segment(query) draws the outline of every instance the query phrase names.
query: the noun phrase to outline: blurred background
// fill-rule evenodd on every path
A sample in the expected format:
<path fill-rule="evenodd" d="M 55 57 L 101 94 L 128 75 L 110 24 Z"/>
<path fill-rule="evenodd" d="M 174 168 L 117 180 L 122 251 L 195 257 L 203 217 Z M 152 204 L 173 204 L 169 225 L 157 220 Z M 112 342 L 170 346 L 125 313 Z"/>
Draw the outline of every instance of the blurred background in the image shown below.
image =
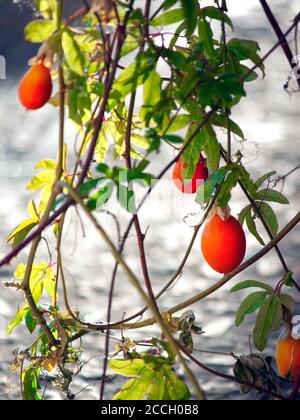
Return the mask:
<path fill-rule="evenodd" d="M 55 158 L 57 139 L 57 111 L 48 105 L 40 111 L 32 113 L 24 111 L 18 102 L 17 87 L 20 79 L 27 68 L 27 61 L 35 54 L 37 46 L 26 43 L 23 38 L 23 27 L 34 17 L 28 1 L 0 0 L 0 55 L 5 56 L 7 78 L 0 81 L 0 259 L 10 250 L 5 240 L 13 228 L 27 216 L 26 205 L 33 196 L 25 188 L 27 182 L 34 175 L 33 166 L 41 158 Z M 299 164 L 300 94 L 287 94 L 283 88 L 291 71 L 282 52 L 279 48 L 266 63 L 266 76 L 249 85 L 247 98 L 236 109 L 233 117 L 244 130 L 247 140 L 244 144 L 236 143 L 234 148 L 242 150 L 248 169 L 255 178 L 273 169 L 282 177 Z M 71 210 L 64 238 L 64 261 L 72 306 L 78 307 L 82 318 L 91 321 L 106 320 L 107 295 L 113 263 L 112 258 L 85 219 L 85 238 L 82 234 L 77 214 Z M 146 246 L 151 276 L 156 292 L 164 285 L 176 270 L 194 231 L 184 220 L 185 216 L 196 212 L 195 219 L 200 218 L 199 209 L 192 198 L 183 201 L 181 194 L 164 181 L 141 212 L 141 222 L 144 230 L 148 227 Z M 223 289 L 193 307 L 198 322 L 207 334 L 195 340 L 195 348 L 243 354 L 250 353 L 248 337 L 251 333 L 255 317 L 251 315 L 240 329 L 234 327 L 235 312 L 244 296 L 243 292 L 232 295 L 227 291 L 239 280 L 254 279 L 276 284 L 282 277 L 282 269 L 276 256 L 274 251 Z M 21 293 L 1 287 L 0 304 L 0 399 L 19 399 L 18 378 L 8 370 L 13 360 L 12 350 L 26 348 L 33 340 L 21 326 L 8 337 L 5 330 L 22 299 Z M 263 55 L 276 41 L 258 1 L 239 2 L 235 0 L 227 0 L 237 36 L 259 41 Z M 203 262 L 198 239 L 180 281 L 159 301 L 163 311 L 212 285 L 219 279 Z M 81 399 L 98 399 L 103 358 L 103 337 L 90 335 L 83 340 L 85 366 L 70 388 Z M 197 375 L 209 399 L 229 399 L 256 398 L 253 393 L 245 397 L 241 396 L 238 386 L 208 375 L 196 368 Z M 125 312 L 129 315 L 140 309 L 142 304 L 120 270 L 117 280 L 113 320 L 119 320 Z M 300 187 L 299 172 L 296 171 L 280 186 L 292 205 L 276 207 L 282 228 L 299 211 Z M 300 281 L 299 242 L 299 226 L 280 245 L 289 267 L 295 274 L 295 279 Z M 283 29 L 287 28 L 300 8 L 297 1 L 273 0 L 271 6 Z M 234 361 L 231 357 L 204 355 L 200 353 L 196 357 L 217 369 L 231 374 Z M 140 272 L 136 243 L 132 234 L 125 254 L 126 260 L 139 276 Z M 11 265 L 0 270 L 0 282 L 10 281 L 17 263 L 26 262 L 27 249 Z M 156 174 L 173 155 L 168 149 L 163 149 L 152 166 L 152 172 Z M 240 192 L 236 191 L 232 205 L 233 214 L 237 215 L 246 202 Z M 122 383 L 117 377 L 107 383 L 106 398 L 110 399 Z M 75 131 L 73 126 L 67 124 L 66 139 L 71 152 L 74 144 Z M 259 251 L 259 244 L 248 234 L 248 257 Z M 154 327 L 144 332 L 133 332 L 130 337 L 135 339 L 159 333 Z M 115 234 L 115 226 L 107 215 L 98 216 L 111 233 Z M 47 248 L 42 245 L 36 260 L 49 260 Z M 80 1 L 66 0 L 67 11 L 76 8 Z M 46 398 L 55 399 L 62 396 L 50 387 Z M 274 355 L 275 334 L 265 354 Z M 126 225 L 126 215 L 120 214 L 122 227 Z M 53 238 L 49 232 L 46 237 L 54 248 Z M 206 5 L 214 2 L 202 1 Z M 159 0 L 153 2 L 156 8 Z"/>

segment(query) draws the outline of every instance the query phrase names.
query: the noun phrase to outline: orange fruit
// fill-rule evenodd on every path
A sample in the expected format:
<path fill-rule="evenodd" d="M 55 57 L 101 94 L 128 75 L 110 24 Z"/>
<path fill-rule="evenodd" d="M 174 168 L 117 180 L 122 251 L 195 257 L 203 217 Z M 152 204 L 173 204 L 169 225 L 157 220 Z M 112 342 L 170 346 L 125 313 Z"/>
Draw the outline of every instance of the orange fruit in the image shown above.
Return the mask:
<path fill-rule="evenodd" d="M 238 221 L 231 215 L 227 220 L 223 221 L 220 216 L 215 215 L 206 225 L 202 235 L 201 244 L 203 256 L 207 262 L 216 272 L 224 274 L 229 273 L 236 269 L 242 262 L 245 256 L 246 250 L 246 238 L 242 227 Z"/>
<path fill-rule="evenodd" d="M 289 373 L 291 374 L 293 379 L 296 379 L 297 374 L 300 368 L 300 339 L 296 340 L 292 338 L 285 339 L 281 339 L 277 342 L 276 355 L 276 361 L 278 370 L 280 374 L 283 378 L 287 377 Z"/>
<path fill-rule="evenodd" d="M 183 180 L 182 176 L 183 160 L 182 155 L 179 159 L 175 166 L 173 173 L 173 180 L 177 188 L 182 192 L 186 194 L 192 194 L 196 193 L 199 186 L 203 184 L 208 177 L 208 171 L 206 163 L 206 159 L 201 154 L 193 176 L 192 180 Z M 185 170 L 188 166 L 188 162 L 183 165 L 186 165 Z"/>
<path fill-rule="evenodd" d="M 53 87 L 52 82 L 50 70 L 43 64 L 36 64 L 30 68 L 23 78 L 20 84 L 19 89 L 19 97 L 20 101 L 25 108 L 29 110 L 36 110 L 43 107 L 49 100 L 51 96 Z"/>

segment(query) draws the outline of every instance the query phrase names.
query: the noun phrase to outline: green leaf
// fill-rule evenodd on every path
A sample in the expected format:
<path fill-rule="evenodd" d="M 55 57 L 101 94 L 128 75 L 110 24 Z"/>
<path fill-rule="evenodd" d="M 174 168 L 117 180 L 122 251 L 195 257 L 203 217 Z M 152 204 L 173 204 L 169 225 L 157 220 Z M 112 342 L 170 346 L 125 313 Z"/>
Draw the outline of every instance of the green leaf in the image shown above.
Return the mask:
<path fill-rule="evenodd" d="M 186 30 L 186 23 L 185 21 L 181 23 L 177 29 L 176 28 L 175 34 L 172 39 L 169 45 L 170 50 L 171 49 L 174 49 L 182 32 Z"/>
<path fill-rule="evenodd" d="M 238 167 L 240 173 L 240 177 L 242 182 L 244 186 L 247 190 L 251 197 L 255 197 L 256 193 L 257 193 L 257 188 L 255 183 L 251 177 L 250 173 L 248 172 L 244 166 L 240 165 Z"/>
<path fill-rule="evenodd" d="M 192 121 L 192 117 L 188 114 L 180 114 L 175 116 L 172 118 L 171 116 L 171 123 L 168 122 L 166 126 L 167 127 L 164 127 L 162 131 L 166 131 L 164 130 L 167 129 L 166 133 L 168 134 L 175 133 L 182 129 L 186 128 L 191 122 Z"/>
<path fill-rule="evenodd" d="M 273 288 L 269 285 L 265 283 L 260 282 L 255 280 L 248 280 L 240 283 L 233 287 L 230 291 L 232 293 L 249 288 L 259 288 L 263 289 L 269 294 L 275 293 L 274 292 Z"/>
<path fill-rule="evenodd" d="M 113 192 L 114 186 L 113 182 L 109 182 L 108 184 L 104 186 L 90 197 L 87 204 L 88 208 L 92 211 L 98 208 L 101 208 L 110 198 Z"/>
<path fill-rule="evenodd" d="M 166 10 L 170 9 L 171 7 L 175 6 L 178 0 L 164 0 L 163 9 Z"/>
<path fill-rule="evenodd" d="M 127 382 L 123 387 L 120 392 L 113 397 L 113 400 L 167 400 L 188 400 L 191 395 L 188 388 L 184 382 L 178 378 L 170 365 L 170 360 L 162 357 L 156 357 L 144 355 L 144 359 L 116 360 L 112 360 L 109 364 L 111 369 L 118 374 L 127 377 L 136 377 Z"/>
<path fill-rule="evenodd" d="M 273 176 L 276 175 L 276 171 L 271 171 L 259 178 L 256 182 L 257 189 L 258 189 L 268 180 Z"/>
<path fill-rule="evenodd" d="M 259 67 L 264 75 L 265 69 L 264 63 L 261 63 L 261 59 L 258 53 L 259 49 L 259 44 L 255 41 L 233 38 L 228 42 L 227 47 L 229 51 L 233 52 L 240 62 L 241 61 L 250 59 L 255 65 L 259 65 Z"/>
<path fill-rule="evenodd" d="M 200 204 L 201 206 L 207 203 L 211 198 L 215 190 L 216 186 L 222 183 L 229 169 L 230 168 L 224 167 L 222 167 L 210 178 L 203 184 L 198 188 L 196 198 L 196 202 Z"/>
<path fill-rule="evenodd" d="M 284 279 L 284 285 L 287 287 L 292 287 L 290 288 L 294 287 L 293 281 L 293 277 L 294 273 L 292 272 L 287 272 Z"/>
<path fill-rule="evenodd" d="M 65 56 L 68 65 L 71 70 L 78 75 L 83 76 L 84 74 L 84 64 L 85 62 L 84 57 L 79 45 L 75 39 L 73 32 L 65 28 L 62 35 L 62 43 Z"/>
<path fill-rule="evenodd" d="M 282 294 L 278 296 L 283 306 L 288 309 L 291 313 L 292 314 L 294 314 L 296 306 L 296 304 L 294 298 L 291 296 L 286 294 Z"/>
<path fill-rule="evenodd" d="M 231 20 L 226 13 L 222 12 L 221 10 L 217 8 L 212 6 L 208 6 L 201 9 L 202 14 L 206 17 L 210 18 L 211 19 L 217 20 L 222 22 L 223 21 L 227 24 L 233 29 L 233 24 Z"/>
<path fill-rule="evenodd" d="M 207 158 L 207 163 L 208 169 L 210 174 L 215 173 L 219 166 L 220 158 L 220 148 L 219 144 L 218 139 L 214 130 L 211 126 L 207 125 L 206 125 L 202 131 L 201 131 L 206 138 L 207 139 L 204 148 L 203 146 L 203 150 Z"/>
<path fill-rule="evenodd" d="M 254 81 L 258 79 L 258 74 L 254 71 L 245 65 L 239 64 L 241 79 L 248 83 Z"/>
<path fill-rule="evenodd" d="M 161 99 L 162 92 L 161 91 L 162 84 L 162 80 L 159 74 L 154 70 L 153 70 L 144 84 L 144 103 L 141 108 L 140 115 L 142 119 L 146 119 L 147 124 L 149 122 L 149 118 L 146 117 L 151 113 L 155 112 L 155 108 Z"/>
<path fill-rule="evenodd" d="M 130 213 L 134 214 L 136 211 L 135 199 L 134 192 L 130 190 L 127 186 L 122 185 L 118 185 L 118 199 L 123 208 Z"/>
<path fill-rule="evenodd" d="M 255 345 L 258 350 L 262 351 L 266 348 L 269 336 L 272 330 L 275 314 L 276 316 L 277 300 L 278 299 L 276 296 L 272 296 L 268 298 L 260 310 L 257 318 L 256 323 L 253 334 L 254 342 Z"/>
<path fill-rule="evenodd" d="M 42 398 L 39 394 L 38 392 L 40 388 L 38 381 L 37 373 L 35 368 L 30 367 L 25 370 L 24 370 L 22 375 L 23 389 L 24 399 L 27 401 L 31 401 L 42 400 Z"/>
<path fill-rule="evenodd" d="M 276 295 L 275 308 L 271 331 L 276 331 L 280 329 L 282 323 L 283 317 L 283 306 L 281 300 Z"/>
<path fill-rule="evenodd" d="M 155 401 L 170 400 L 167 389 L 167 387 L 164 376 L 162 371 L 160 370 L 161 371 L 153 372 L 153 376 L 152 385 L 147 399 L 150 401 Z"/>
<path fill-rule="evenodd" d="M 188 37 L 192 36 L 197 26 L 198 17 L 200 10 L 200 8 L 198 0 L 179 0 L 181 1 L 182 9 L 184 14 L 185 22 L 186 20 L 187 31 L 186 36 Z"/>
<path fill-rule="evenodd" d="M 252 216 L 252 215 L 251 211 L 249 211 L 246 216 L 246 220 L 247 226 L 251 234 L 257 239 L 259 243 L 263 246 L 265 245 L 265 243 L 259 234 L 257 230 L 256 224 Z"/>
<path fill-rule="evenodd" d="M 131 53 L 137 49 L 139 45 L 138 38 L 139 34 L 138 31 L 133 31 L 133 33 L 128 33 L 125 41 L 122 48 L 121 55 L 122 58 Z"/>
<path fill-rule="evenodd" d="M 199 161 L 201 150 L 203 149 L 206 139 L 200 131 L 194 139 L 190 144 L 184 151 L 182 155 L 182 168 L 181 175 L 183 180 L 192 180 L 195 173 L 196 167 Z M 194 126 L 191 126 L 186 135 L 187 140 L 193 135 L 194 131 Z"/>
<path fill-rule="evenodd" d="M 205 56 L 209 59 L 215 60 L 216 53 L 215 53 L 213 36 L 213 32 L 210 25 L 207 21 L 205 17 L 204 17 L 199 20 L 198 27 L 199 37 L 203 45 L 203 48 Z"/>
<path fill-rule="evenodd" d="M 275 190 L 268 189 L 264 189 L 259 191 L 256 196 L 255 199 L 260 201 L 260 200 L 264 202 L 264 201 L 275 202 L 280 204 L 287 205 L 289 204 L 289 200 L 282 194 L 279 192 Z"/>
<path fill-rule="evenodd" d="M 247 297 L 242 303 L 236 315 L 236 326 L 239 327 L 244 321 L 245 317 L 247 314 L 251 314 L 255 312 L 262 306 L 265 301 L 267 294 L 266 292 L 255 292 Z"/>
<path fill-rule="evenodd" d="M 240 138 L 245 139 L 244 134 L 241 128 L 232 120 L 231 119 L 229 124 L 228 126 L 228 121 L 226 116 L 221 114 L 216 114 L 212 117 L 212 121 L 213 125 L 215 125 L 224 128 L 228 130 L 230 126 L 230 128 L 231 132 L 239 136 Z"/>
<path fill-rule="evenodd" d="M 32 312 L 30 308 L 27 312 L 25 319 L 26 326 L 28 330 L 30 333 L 31 335 L 34 332 L 38 324 L 38 321 L 32 316 Z"/>
<path fill-rule="evenodd" d="M 55 30 L 56 29 L 56 25 L 54 21 L 40 20 L 35 20 L 27 25 L 25 28 L 25 39 L 28 41 L 35 43 L 42 43 L 46 41 L 52 34 Z"/>
<path fill-rule="evenodd" d="M 271 206 L 266 203 L 261 203 L 259 206 L 261 212 L 267 224 L 273 235 L 274 236 L 276 236 L 279 230 L 279 226 L 276 214 L 275 213 Z"/>
<path fill-rule="evenodd" d="M 29 308 L 27 304 L 20 309 L 18 311 L 16 315 L 10 323 L 6 330 L 7 334 L 10 335 L 15 328 L 23 322 L 25 318 Z"/>
<path fill-rule="evenodd" d="M 93 189 L 94 191 L 97 186 L 102 179 L 101 178 L 97 179 L 99 178 L 95 179 L 93 179 L 89 180 L 82 184 L 78 190 L 79 195 L 83 198 L 87 197 Z"/>
<path fill-rule="evenodd" d="M 187 62 L 187 58 L 180 52 L 169 49 L 162 47 L 158 48 L 157 46 L 157 50 L 160 52 L 161 56 L 167 60 L 168 64 L 181 71 L 186 71 Z"/>
<path fill-rule="evenodd" d="M 150 391 L 152 383 L 152 372 L 147 369 L 148 375 L 144 374 L 142 379 L 132 379 L 125 384 L 119 393 L 114 396 L 112 400 L 124 400 L 124 401 L 128 400 L 132 401 L 143 400 L 146 394 Z"/>
<path fill-rule="evenodd" d="M 168 141 L 166 142 L 181 144 L 183 143 L 183 141 L 182 137 L 174 135 L 164 135 L 163 134 L 162 139 Z"/>
<path fill-rule="evenodd" d="M 239 215 L 238 219 L 240 224 L 243 226 L 243 224 L 244 224 L 248 214 L 249 213 L 251 214 L 252 207 L 251 205 L 247 205 L 241 212 Z"/>
<path fill-rule="evenodd" d="M 113 86 L 113 91 L 111 95 L 113 101 L 110 103 L 110 107 L 115 106 L 123 100 L 129 94 L 136 91 L 136 89 L 146 81 L 150 74 L 156 66 L 157 57 L 153 55 L 148 54 L 138 54 L 134 62 L 124 69 L 116 80 Z"/>
<path fill-rule="evenodd" d="M 170 11 L 168 11 L 164 13 L 152 20 L 151 20 L 150 24 L 155 27 L 166 26 L 179 22 L 185 19 L 185 17 L 184 10 L 180 8 L 181 9 L 174 9 Z"/>
<path fill-rule="evenodd" d="M 182 401 L 189 400 L 191 396 L 191 394 L 186 384 L 180 379 L 178 377 L 174 371 L 173 372 L 172 367 L 166 366 L 163 367 L 163 368 L 165 376 L 161 379 L 166 383 L 166 389 L 168 396 L 167 400 L 173 400 Z"/>
<path fill-rule="evenodd" d="M 228 174 L 220 189 L 217 200 L 218 205 L 223 209 L 225 209 L 231 199 L 232 195 L 232 191 L 236 186 L 238 182 L 240 177 L 240 173 L 238 169 L 239 168 L 233 168 Z"/>

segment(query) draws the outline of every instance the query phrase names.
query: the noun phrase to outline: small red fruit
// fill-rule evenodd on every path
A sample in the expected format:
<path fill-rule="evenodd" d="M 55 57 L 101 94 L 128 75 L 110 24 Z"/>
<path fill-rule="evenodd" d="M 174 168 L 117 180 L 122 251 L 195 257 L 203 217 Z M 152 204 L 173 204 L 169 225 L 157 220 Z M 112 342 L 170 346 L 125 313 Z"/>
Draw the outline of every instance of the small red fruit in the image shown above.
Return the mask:
<path fill-rule="evenodd" d="M 300 364 L 300 339 L 296 340 L 292 338 L 288 338 L 286 339 L 280 339 L 277 344 L 276 353 L 276 357 L 277 367 L 280 374 L 283 378 L 287 377 L 290 372 L 294 381 L 297 377 L 298 372 L 299 374 Z"/>
<path fill-rule="evenodd" d="M 215 215 L 206 225 L 202 235 L 202 241 L 201 243 L 203 256 L 207 262 L 216 272 L 224 274 L 229 273 L 236 269 L 242 262 L 245 256 L 246 250 L 246 237 L 241 225 L 232 215 L 227 220 L 223 221 L 220 216 Z"/>
<path fill-rule="evenodd" d="M 26 109 L 31 110 L 36 110 L 42 108 L 49 100 L 51 96 L 53 87 L 52 82 L 50 70 L 43 64 L 36 64 L 30 68 L 23 78 L 20 84 L 19 89 L 19 97 L 22 104 Z"/>
<path fill-rule="evenodd" d="M 198 187 L 204 183 L 208 177 L 208 171 L 206 163 L 206 159 L 201 154 L 193 176 L 192 180 L 188 180 L 184 181 L 182 177 L 183 160 L 181 156 L 175 166 L 173 173 L 173 180 L 177 188 L 182 192 L 188 194 L 193 194 L 197 192 Z M 188 163 L 185 163 L 185 170 L 188 166 Z"/>

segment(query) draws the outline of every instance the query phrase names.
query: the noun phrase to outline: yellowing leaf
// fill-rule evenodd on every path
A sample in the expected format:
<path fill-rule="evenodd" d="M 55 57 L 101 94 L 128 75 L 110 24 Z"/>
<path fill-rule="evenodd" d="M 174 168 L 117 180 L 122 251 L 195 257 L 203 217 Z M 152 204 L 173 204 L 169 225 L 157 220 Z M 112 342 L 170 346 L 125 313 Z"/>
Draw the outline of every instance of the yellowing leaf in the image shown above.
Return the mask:
<path fill-rule="evenodd" d="M 32 218 L 36 219 L 35 218 L 39 220 L 39 215 L 36 208 L 35 204 L 33 200 L 31 200 L 28 205 L 27 208 L 28 214 L 33 217 Z"/>
<path fill-rule="evenodd" d="M 53 160 L 40 160 L 34 167 L 34 169 L 42 169 L 55 170 L 57 166 L 57 163 Z"/>
<path fill-rule="evenodd" d="M 27 219 L 18 225 L 10 234 L 7 239 L 7 242 L 13 241 L 13 247 L 17 246 L 23 240 L 24 240 L 29 233 L 39 222 L 39 217 L 36 212 L 35 206 L 33 201 L 31 201 L 28 205 L 27 209 L 29 214 L 31 217 Z"/>
<path fill-rule="evenodd" d="M 128 360 L 111 360 L 109 364 L 111 369 L 116 373 L 123 376 L 127 377 L 138 376 L 140 375 L 141 370 L 145 368 L 145 362 L 141 359 L 130 359 Z"/>
<path fill-rule="evenodd" d="M 107 137 L 103 131 L 102 131 L 99 136 L 99 138 L 95 149 L 95 153 L 96 159 L 98 163 L 103 163 L 105 160 L 107 154 L 109 143 Z"/>
<path fill-rule="evenodd" d="M 28 234 L 38 223 L 38 219 L 37 218 L 35 219 L 28 219 L 23 222 L 19 225 L 14 230 L 9 236 L 7 239 L 7 242 L 14 241 L 13 246 L 15 246 L 23 240 Z"/>
<path fill-rule="evenodd" d="M 40 173 L 33 178 L 27 185 L 27 190 L 35 191 L 43 188 L 49 185 L 53 185 L 53 184 L 55 180 L 55 172 L 51 170 L 47 170 Z"/>
<path fill-rule="evenodd" d="M 72 31 L 65 29 L 63 33 L 62 40 L 63 47 L 65 55 L 66 60 L 69 67 L 73 72 L 81 76 L 85 75 L 84 74 L 84 57 L 80 48 L 76 40 Z"/>
<path fill-rule="evenodd" d="M 10 323 L 6 330 L 7 334 L 10 335 L 14 328 L 15 328 L 24 321 L 25 318 L 29 308 L 27 304 L 20 309 L 18 311 L 16 315 L 12 321 Z"/>
<path fill-rule="evenodd" d="M 30 279 L 30 288 L 34 299 L 36 303 L 38 303 L 42 295 L 44 288 L 53 300 L 55 293 L 55 273 L 51 267 L 45 262 L 41 262 L 33 264 Z M 20 263 L 14 274 L 15 278 L 22 281 L 24 277 L 26 270 L 26 265 Z"/>
<path fill-rule="evenodd" d="M 41 15 L 47 19 L 51 19 L 56 17 L 57 11 L 57 4 L 56 0 L 34 0 L 35 3 L 40 11 Z"/>
<path fill-rule="evenodd" d="M 48 267 L 46 271 L 45 269 L 44 281 L 43 279 L 45 289 L 46 291 L 53 300 L 55 299 L 56 283 L 56 276 L 54 270 Z"/>
<path fill-rule="evenodd" d="M 31 22 L 26 26 L 25 31 L 25 39 L 28 41 L 35 43 L 42 43 L 46 41 L 52 34 L 55 30 L 56 28 L 56 24 L 54 21 L 40 20 L 36 20 Z"/>
<path fill-rule="evenodd" d="M 146 137 L 141 135 L 135 134 L 134 133 L 131 137 L 131 141 L 134 145 L 142 148 L 146 150 L 150 147 L 151 144 L 149 139 Z"/>

